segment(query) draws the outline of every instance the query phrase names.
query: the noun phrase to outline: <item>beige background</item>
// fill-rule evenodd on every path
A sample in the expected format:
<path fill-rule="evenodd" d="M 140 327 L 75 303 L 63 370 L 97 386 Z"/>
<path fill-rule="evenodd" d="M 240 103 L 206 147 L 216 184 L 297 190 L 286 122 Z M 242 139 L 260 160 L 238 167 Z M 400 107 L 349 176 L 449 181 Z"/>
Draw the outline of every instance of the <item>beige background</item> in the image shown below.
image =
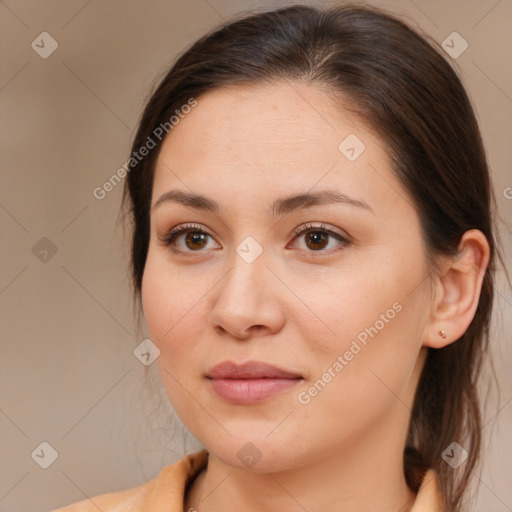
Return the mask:
<path fill-rule="evenodd" d="M 159 389 L 144 383 L 144 366 L 133 356 L 133 349 L 145 336 L 137 332 L 131 310 L 121 229 L 115 227 L 122 186 L 118 186 L 101 201 L 91 195 L 125 162 L 144 100 L 155 77 L 163 73 L 177 52 L 212 26 L 240 10 L 284 6 L 291 2 L 246 0 L 134 1 L 24 1 L 0 0 L 0 89 L 2 160 L 0 191 L 0 309 L 1 313 L 0 404 L 0 510 L 4 512 L 43 511 L 109 491 L 132 487 L 156 476 L 161 468 L 200 446 L 193 439 L 180 435 L 183 430 L 178 421 L 175 438 L 170 440 L 167 421 L 169 407 L 163 401 L 163 415 L 156 412 Z M 498 206 L 502 217 L 512 219 L 512 202 L 504 193 L 512 184 L 512 79 L 511 50 L 512 2 L 508 0 L 455 1 L 391 0 L 373 2 L 401 14 L 440 43 L 455 30 L 469 42 L 469 48 L 456 61 L 476 107 L 494 177 Z M 493 347 L 502 391 L 501 397 L 491 394 L 486 420 L 497 419 L 485 426 L 488 452 L 475 512 L 503 512 L 512 510 L 511 466 L 512 452 L 512 353 L 510 341 L 512 306 L 511 292 L 501 281 L 497 298 L 496 334 Z M 42 59 L 30 46 L 42 31 L 48 31 L 60 46 L 48 59 Z M 40 468 L 30 455 L 45 440 L 58 452 L 58 459 L 47 469 Z M 44 236 L 58 249 L 43 262 L 32 251 Z M 510 266 L 510 229 L 503 231 Z"/>

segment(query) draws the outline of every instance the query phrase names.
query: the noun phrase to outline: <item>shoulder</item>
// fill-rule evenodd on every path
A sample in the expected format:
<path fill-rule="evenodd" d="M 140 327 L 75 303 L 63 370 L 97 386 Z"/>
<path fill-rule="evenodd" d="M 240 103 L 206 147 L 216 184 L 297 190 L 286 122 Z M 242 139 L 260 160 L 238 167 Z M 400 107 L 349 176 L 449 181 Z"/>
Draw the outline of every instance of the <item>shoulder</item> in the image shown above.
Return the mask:
<path fill-rule="evenodd" d="M 204 449 L 198 452 L 187 455 L 177 462 L 162 469 L 156 478 L 136 487 L 127 490 L 98 495 L 52 511 L 53 512 L 96 512 L 100 510 L 104 512 L 131 512 L 144 509 L 150 511 L 156 510 L 164 504 L 167 506 L 176 504 L 182 507 L 186 486 L 203 468 L 207 464 L 208 456 L 207 451 Z"/>

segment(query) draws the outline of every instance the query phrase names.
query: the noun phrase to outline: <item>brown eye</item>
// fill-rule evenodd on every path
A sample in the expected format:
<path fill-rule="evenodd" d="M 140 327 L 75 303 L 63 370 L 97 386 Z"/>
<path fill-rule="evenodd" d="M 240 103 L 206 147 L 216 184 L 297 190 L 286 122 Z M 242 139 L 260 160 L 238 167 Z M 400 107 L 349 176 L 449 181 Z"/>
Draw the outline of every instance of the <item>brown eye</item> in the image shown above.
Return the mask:
<path fill-rule="evenodd" d="M 183 253 L 204 252 L 203 249 L 208 245 L 208 239 L 212 236 L 199 226 L 193 225 L 181 225 L 171 230 L 160 239 L 163 245 L 170 247 L 173 252 L 178 253 Z"/>
<path fill-rule="evenodd" d="M 294 233 L 297 238 L 304 237 L 304 250 L 310 253 L 330 253 L 330 249 L 324 250 L 328 247 L 330 239 L 334 239 L 339 242 L 337 246 L 345 247 L 351 244 L 349 240 L 340 234 L 326 228 L 323 224 L 320 226 L 314 226 L 310 224 L 297 229 Z"/>
<path fill-rule="evenodd" d="M 330 235 L 324 232 L 320 231 L 312 231 L 305 234 L 305 242 L 308 248 L 315 250 L 321 250 L 325 248 L 328 244 L 328 240 Z"/>
<path fill-rule="evenodd" d="M 187 247 L 191 249 L 201 249 L 205 246 L 207 241 L 206 238 L 208 235 L 198 232 L 188 232 L 185 236 L 184 240 Z"/>

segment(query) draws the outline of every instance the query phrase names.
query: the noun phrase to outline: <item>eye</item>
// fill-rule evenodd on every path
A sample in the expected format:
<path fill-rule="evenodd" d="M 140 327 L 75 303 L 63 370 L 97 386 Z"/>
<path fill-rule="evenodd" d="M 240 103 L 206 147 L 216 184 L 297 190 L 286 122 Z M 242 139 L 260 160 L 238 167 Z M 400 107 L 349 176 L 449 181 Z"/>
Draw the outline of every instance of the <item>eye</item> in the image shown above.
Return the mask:
<path fill-rule="evenodd" d="M 175 253 L 180 254 L 184 254 L 196 252 L 203 252 L 208 244 L 208 239 L 212 236 L 200 226 L 195 224 L 184 224 L 171 229 L 159 238 L 162 244 L 169 247 Z M 296 238 L 306 235 L 304 239 L 306 247 L 306 251 L 311 253 L 326 252 L 332 252 L 323 250 L 329 245 L 329 238 L 333 238 L 339 242 L 338 246 L 345 247 L 352 243 L 346 238 L 340 234 L 326 228 L 324 224 L 320 226 L 314 226 L 311 224 L 307 224 L 296 229 L 293 233 Z"/>
<path fill-rule="evenodd" d="M 318 226 L 314 226 L 311 224 L 307 224 L 296 229 L 294 232 L 295 237 L 300 237 L 304 234 L 304 243 L 308 252 L 318 253 L 319 252 L 332 252 L 329 250 L 324 250 L 329 244 L 329 238 L 333 238 L 339 242 L 338 246 L 345 247 L 352 243 L 342 235 L 326 228 L 324 224 Z"/>
<path fill-rule="evenodd" d="M 184 225 L 180 225 L 172 229 L 163 235 L 160 240 L 164 246 L 169 246 L 172 251 L 176 253 L 180 253 L 201 252 L 207 246 L 208 238 L 212 236 L 198 225 L 192 224 L 186 224 Z M 175 247 L 178 243 L 184 234 L 183 243 L 179 249 Z"/>

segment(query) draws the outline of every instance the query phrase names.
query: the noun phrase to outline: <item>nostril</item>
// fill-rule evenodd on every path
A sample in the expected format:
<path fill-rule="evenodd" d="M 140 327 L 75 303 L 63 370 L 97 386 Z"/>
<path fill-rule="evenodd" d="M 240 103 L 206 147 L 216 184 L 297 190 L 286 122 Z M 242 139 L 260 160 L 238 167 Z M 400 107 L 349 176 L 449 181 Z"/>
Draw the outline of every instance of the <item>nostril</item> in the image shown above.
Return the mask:
<path fill-rule="evenodd" d="M 222 335 L 224 334 L 225 330 L 223 327 L 219 326 L 215 326 L 214 329 L 215 330 L 217 334 Z"/>

